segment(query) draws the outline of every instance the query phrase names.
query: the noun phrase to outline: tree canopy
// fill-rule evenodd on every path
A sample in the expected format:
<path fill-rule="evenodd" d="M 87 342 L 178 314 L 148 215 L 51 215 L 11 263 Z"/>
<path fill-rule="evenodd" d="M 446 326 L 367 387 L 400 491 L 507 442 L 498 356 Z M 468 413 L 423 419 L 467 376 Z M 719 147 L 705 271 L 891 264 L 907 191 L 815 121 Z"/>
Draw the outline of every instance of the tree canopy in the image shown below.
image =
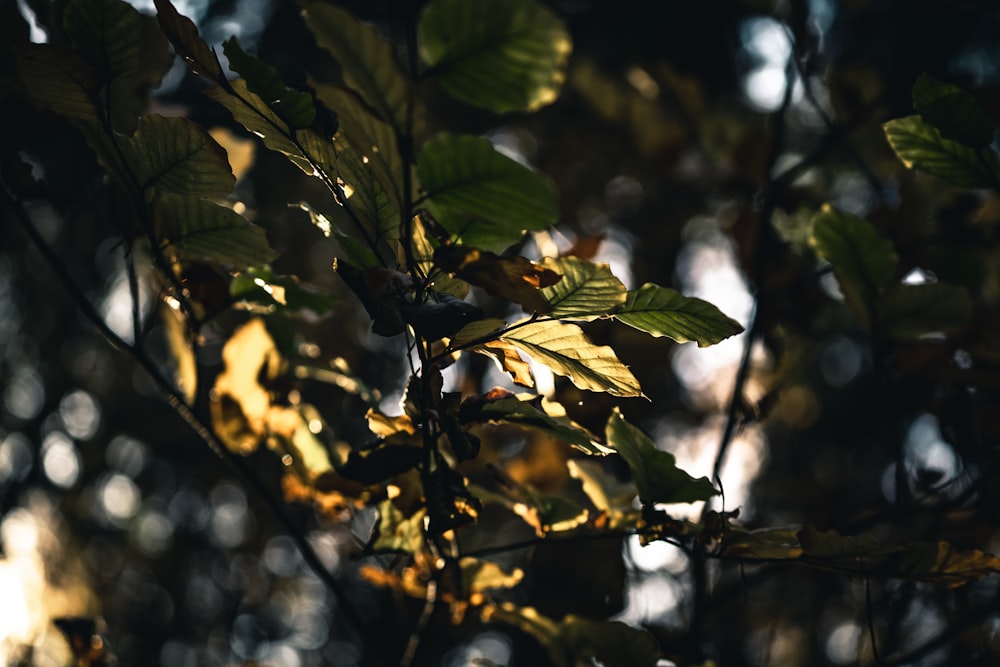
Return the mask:
<path fill-rule="evenodd" d="M 721 0 L 710 7 L 640 0 L 430 0 L 426 2 L 29 0 L 0 6 L 0 199 L 0 546 L 0 661 L 12 664 L 535 665 L 911 665 L 996 663 L 1000 560 L 997 510 L 1000 283 L 999 10 L 988 3 Z"/>

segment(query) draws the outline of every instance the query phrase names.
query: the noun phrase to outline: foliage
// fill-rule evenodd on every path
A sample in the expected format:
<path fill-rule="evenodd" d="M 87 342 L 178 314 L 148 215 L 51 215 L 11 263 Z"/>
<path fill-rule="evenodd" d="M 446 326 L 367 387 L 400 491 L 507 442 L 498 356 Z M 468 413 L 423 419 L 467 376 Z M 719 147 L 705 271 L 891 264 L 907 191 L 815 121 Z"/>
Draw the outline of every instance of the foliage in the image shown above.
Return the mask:
<path fill-rule="evenodd" d="M 554 178 L 505 153 L 487 131 L 473 133 L 446 108 L 469 104 L 498 127 L 507 118 L 539 118 L 556 101 L 569 77 L 571 31 L 558 13 L 534 0 L 432 0 L 398 26 L 372 25 L 347 9 L 314 0 L 301 2 L 301 21 L 337 67 L 294 78 L 244 49 L 233 35 L 222 46 L 225 62 L 169 0 L 155 0 L 157 25 L 122 0 L 68 0 L 51 44 L 18 41 L 12 48 L 12 99 L 47 113 L 87 146 L 107 177 L 98 186 L 116 210 L 113 232 L 125 249 L 132 314 L 128 335 L 101 329 L 157 379 L 172 406 L 271 506 L 363 640 L 374 632 L 288 515 L 293 505 L 310 505 L 309 521 L 362 526 L 355 557 L 367 559 L 355 577 L 398 596 L 407 632 L 365 650 L 370 664 L 417 661 L 423 627 L 444 604 L 456 643 L 495 623 L 535 640 L 552 665 L 655 665 L 661 657 L 693 665 L 706 659 L 700 638 L 708 562 L 801 566 L 854 578 L 960 587 L 1000 572 L 1000 560 L 973 543 L 921 537 L 889 544 L 817 525 L 754 527 L 737 523 L 738 511 L 714 511 L 710 504 L 725 493 L 719 471 L 743 410 L 753 342 L 794 347 L 795 329 L 763 309 L 743 325 L 707 301 L 654 282 L 634 282 L 580 243 L 569 248 L 553 242 L 553 228 L 564 214 Z M 884 228 L 823 200 L 797 233 L 810 242 L 788 266 L 808 265 L 803 282 L 815 283 L 814 268 L 828 265 L 847 309 L 825 317 L 858 329 L 883 359 L 935 342 L 948 351 L 969 350 L 978 363 L 996 363 L 995 340 L 985 318 L 995 312 L 995 255 L 984 279 L 970 279 L 957 270 L 917 283 L 907 278 L 913 258 Z M 614 619 L 536 610 L 520 592 L 536 572 L 517 549 L 591 540 L 618 543 L 629 537 L 676 546 L 688 559 L 696 603 L 688 645 Z M 696 476 L 679 466 L 669 438 L 652 437 L 624 414 L 641 413 L 648 376 L 631 344 L 662 357 L 678 343 L 712 347 L 742 332 L 746 347 L 713 476 Z M 201 121 L 150 111 L 145 99 L 165 73 L 169 46 L 205 84 L 205 94 L 238 125 L 311 179 L 280 206 L 302 210 L 330 245 L 312 241 L 339 278 L 336 287 L 309 285 L 307 258 L 282 246 L 283 222 L 249 212 L 226 149 Z M 887 121 L 883 134 L 902 164 L 959 188 L 1000 188 L 991 118 L 970 93 L 923 74 L 913 88 L 914 115 Z M 343 359 L 395 340 L 394 355 L 409 368 L 398 409 Z M 47 185 L 18 153 L 4 158 L 4 184 L 15 210 Z M 519 474 L 502 453 L 507 439 L 557 451 L 550 477 Z M 476 363 L 473 354 L 488 357 L 518 389 L 452 383 L 449 372 Z M 777 207 L 769 190 L 751 254 L 791 252 L 777 237 Z M 371 322 L 354 340 L 313 342 L 330 320 L 364 321 Z M 161 324 L 143 321 L 139 273 L 152 274 L 151 291 L 164 313 Z M 302 399 L 306 381 L 332 384 L 346 396 L 339 404 Z M 170 363 L 158 367 L 143 341 L 152 328 L 165 330 Z M 496 515 L 517 522 L 527 542 L 493 543 Z M 786 357 L 762 394 L 798 388 Z M 265 473 L 280 483 L 282 499 L 245 462 L 272 451 Z M 761 258 L 746 261 L 751 280 L 765 286 Z M 558 395 L 544 388 L 551 375 L 566 379 Z M 425 603 L 410 621 L 407 598 Z M 897 489 L 904 485 L 902 457 L 895 468 Z M 204 363 L 213 348 L 220 364 Z"/>

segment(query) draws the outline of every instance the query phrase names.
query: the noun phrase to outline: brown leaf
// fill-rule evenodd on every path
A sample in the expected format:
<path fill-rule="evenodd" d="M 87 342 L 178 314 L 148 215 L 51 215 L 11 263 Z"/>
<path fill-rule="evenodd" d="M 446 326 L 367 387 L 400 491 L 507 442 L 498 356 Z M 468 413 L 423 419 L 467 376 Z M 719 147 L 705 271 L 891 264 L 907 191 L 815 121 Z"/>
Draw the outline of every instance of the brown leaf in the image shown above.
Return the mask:
<path fill-rule="evenodd" d="M 501 257 L 494 253 L 460 245 L 452 245 L 439 248 L 435 251 L 435 262 L 444 270 L 474 285 L 481 287 L 491 294 L 519 304 L 529 311 L 543 314 L 551 311 L 552 307 L 540 293 L 539 289 L 553 285 L 562 278 L 559 274 L 534 263 L 523 257 Z"/>

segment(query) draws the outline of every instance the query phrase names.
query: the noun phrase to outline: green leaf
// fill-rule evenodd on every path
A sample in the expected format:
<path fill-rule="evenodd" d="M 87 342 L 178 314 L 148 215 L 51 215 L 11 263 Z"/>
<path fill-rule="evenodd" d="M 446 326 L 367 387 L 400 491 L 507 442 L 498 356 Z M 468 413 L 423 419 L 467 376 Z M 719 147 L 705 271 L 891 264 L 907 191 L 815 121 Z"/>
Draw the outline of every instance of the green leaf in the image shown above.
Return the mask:
<path fill-rule="evenodd" d="M 343 77 L 348 86 L 359 93 L 364 100 L 382 120 L 387 121 L 396 132 L 406 132 L 407 107 L 411 98 L 409 82 L 396 59 L 394 46 L 382 38 L 373 26 L 362 22 L 344 9 L 320 2 L 306 2 L 302 14 L 306 24 L 314 34 L 318 44 L 332 54 L 341 66 Z"/>
<path fill-rule="evenodd" d="M 494 422 L 508 423 L 540 431 L 550 436 L 563 441 L 588 454 L 602 455 L 607 454 L 610 450 L 602 446 L 589 431 L 565 416 L 557 417 L 549 415 L 530 400 L 523 400 L 513 397 L 483 402 L 470 399 L 462 406 L 462 420 L 464 424 Z"/>
<path fill-rule="evenodd" d="M 180 196 L 162 191 L 157 199 L 162 237 L 180 257 L 195 260 L 207 260 L 220 263 L 238 270 L 267 263 L 276 257 L 267 240 L 265 231 L 231 209 L 200 198 Z"/>
<path fill-rule="evenodd" d="M 534 361 L 544 364 L 557 374 L 568 378 L 578 388 L 625 397 L 642 396 L 640 385 L 629 369 L 618 359 L 612 348 L 593 344 L 576 325 L 555 321 L 537 321 L 513 328 L 502 335 L 500 339 L 510 342 L 530 356 Z"/>
<path fill-rule="evenodd" d="M 390 552 L 418 553 L 423 549 L 424 541 L 423 527 L 426 510 L 422 508 L 408 518 L 388 499 L 379 503 L 377 507 L 379 516 L 375 529 L 376 538 L 370 546 L 370 551 L 375 553 Z"/>
<path fill-rule="evenodd" d="M 626 421 L 616 407 L 607 422 L 605 435 L 608 446 L 619 452 L 625 460 L 631 471 L 639 492 L 639 497 L 645 504 L 666 503 L 690 503 L 702 500 L 707 500 L 718 493 L 710 480 L 705 477 L 695 479 L 683 470 L 677 467 L 675 458 L 672 454 L 658 449 L 650 438 L 639 429 Z"/>
<path fill-rule="evenodd" d="M 295 312 L 307 309 L 318 315 L 325 314 L 333 308 L 334 302 L 332 296 L 304 288 L 295 276 L 276 276 L 268 265 L 251 267 L 234 276 L 230 284 L 230 295 L 235 300 L 242 300 L 264 306 L 268 309 L 286 310 Z"/>
<path fill-rule="evenodd" d="M 131 137 L 137 128 L 139 116 L 145 112 L 149 104 L 149 92 L 158 85 L 173 63 L 174 59 L 166 39 L 158 27 L 156 19 L 151 16 L 140 14 L 138 40 L 140 49 L 136 68 L 114 78 L 107 87 L 107 111 L 114 131 Z"/>
<path fill-rule="evenodd" d="M 370 165 L 354 147 L 345 141 L 338 141 L 338 174 L 345 185 L 345 189 L 350 188 L 351 195 L 345 205 L 352 207 L 373 238 L 379 240 L 394 240 L 400 238 L 400 217 L 398 211 L 384 190 Z"/>
<path fill-rule="evenodd" d="M 171 43 L 178 54 L 185 60 L 192 71 L 199 73 L 218 83 L 223 83 L 226 79 L 216 53 L 200 38 L 197 27 L 190 19 L 178 13 L 169 0 L 154 0 L 160 27 L 163 33 Z"/>
<path fill-rule="evenodd" d="M 331 141 L 308 129 L 293 131 L 270 107 L 262 98 L 249 90 L 244 79 L 230 81 L 225 88 L 218 86 L 206 90 L 205 94 L 229 110 L 235 120 L 261 139 L 268 148 L 282 153 L 307 175 L 319 177 L 322 173 L 332 178 L 336 172 L 337 156 Z"/>
<path fill-rule="evenodd" d="M 904 284 L 893 286 L 885 290 L 878 302 L 880 316 L 885 333 L 899 339 L 914 339 L 927 334 L 938 333 L 952 334 L 966 329 L 971 325 L 974 307 L 974 302 L 966 288 L 942 283 L 926 283 L 914 285 Z"/>
<path fill-rule="evenodd" d="M 770 560 L 775 559 L 793 559 L 798 558 L 802 555 L 803 551 L 798 538 L 798 530 L 794 528 L 779 528 L 748 531 L 731 528 L 723 532 L 723 540 L 719 553 L 737 558 Z"/>
<path fill-rule="evenodd" d="M 947 542 L 940 541 L 935 543 L 920 543 L 908 545 L 903 558 L 898 567 L 899 574 L 906 578 L 935 583 L 943 583 L 951 587 L 960 586 L 1000 572 L 1000 559 L 995 555 L 978 550 L 959 551 Z"/>
<path fill-rule="evenodd" d="M 73 119 L 95 122 L 99 119 L 94 97 L 99 86 L 97 72 L 74 51 L 56 45 L 20 43 L 16 50 L 16 62 L 18 78 L 30 97 L 34 102 L 55 112 Z"/>
<path fill-rule="evenodd" d="M 461 100 L 499 113 L 523 110 L 535 110 L 556 100 L 566 76 L 565 71 L 572 45 L 568 32 L 560 19 L 547 8 L 533 0 L 433 0 L 424 10 L 418 25 L 418 41 L 421 55 L 446 90 Z"/>
<path fill-rule="evenodd" d="M 587 521 L 589 514 L 588 510 L 575 502 L 560 496 L 542 493 L 530 485 L 517 483 L 508 479 L 501 491 L 497 492 L 480 487 L 474 487 L 475 496 L 484 502 L 500 505 L 507 508 L 534 529 L 537 537 L 542 538 L 552 532 L 562 532 L 574 529 Z"/>
<path fill-rule="evenodd" d="M 637 488 L 632 481 L 623 482 L 607 471 L 600 461 L 589 459 L 571 459 L 566 462 L 571 477 L 580 481 L 584 492 L 599 511 L 607 517 L 607 527 L 612 530 L 636 526 L 641 514 L 633 505 L 633 501 L 637 495 Z"/>
<path fill-rule="evenodd" d="M 819 256 L 829 262 L 835 270 L 840 287 L 853 311 L 865 328 L 870 325 L 872 309 L 877 290 L 889 284 L 897 272 L 898 258 L 890 241 L 881 234 L 868 222 L 850 214 L 833 208 L 829 204 L 825 204 L 813 219 L 810 242 Z"/>
<path fill-rule="evenodd" d="M 877 231 L 871 223 L 848 213 L 833 208 L 826 203 L 813 219 L 810 243 L 816 250 L 818 255 L 830 263 L 841 277 L 864 285 L 869 290 L 890 284 L 897 270 L 898 259 L 890 241 Z"/>
<path fill-rule="evenodd" d="M 885 122 L 883 129 L 890 144 L 899 158 L 907 168 L 925 171 L 955 186 L 974 188 L 990 188 L 997 185 L 997 176 L 1000 171 L 1000 164 L 995 153 L 988 148 L 977 151 L 951 139 L 944 138 L 938 129 L 917 115 Z"/>
<path fill-rule="evenodd" d="M 526 230 L 541 230 L 555 223 L 557 216 L 557 201 L 554 187 L 548 179 L 496 151 L 488 140 L 479 137 L 454 135 L 443 133 L 426 142 L 417 159 L 417 172 L 431 209 L 440 224 L 464 243 L 485 249 L 502 249 L 519 240 Z"/>
<path fill-rule="evenodd" d="M 343 232 L 331 222 L 329 218 L 318 211 L 305 201 L 301 201 L 296 204 L 288 204 L 306 212 L 309 216 L 311 223 L 327 237 L 335 240 L 337 247 L 335 256 L 357 267 L 362 268 L 374 267 L 379 265 L 379 261 L 374 251 L 358 239 Z"/>
<path fill-rule="evenodd" d="M 420 215 L 413 217 L 411 227 L 412 254 L 416 265 L 429 282 L 428 286 L 440 293 L 447 293 L 460 298 L 465 298 L 468 294 L 470 285 L 463 280 L 452 277 L 438 267 L 434 260 L 436 245 Z M 406 262 L 406 254 L 403 249 L 397 246 L 398 261 L 402 264 Z M 400 239 L 399 245 L 406 243 L 407 239 Z"/>
<path fill-rule="evenodd" d="M 547 316 L 558 319 L 570 319 L 591 320 L 606 314 L 626 302 L 626 288 L 617 277 L 612 274 L 608 264 L 597 264 L 574 257 L 566 257 L 558 259 L 546 258 L 542 260 L 542 267 L 561 275 L 562 279 L 550 286 L 542 288 L 541 294 L 552 307 Z"/>
<path fill-rule="evenodd" d="M 115 77 L 138 68 L 141 48 L 140 40 L 141 34 L 140 15 L 132 6 L 122 0 L 70 0 L 66 5 L 63 21 L 64 30 L 74 48 L 90 63 L 94 66 L 103 81 L 109 81 Z"/>
<path fill-rule="evenodd" d="M 675 290 L 647 283 L 639 288 L 628 292 L 625 302 L 612 316 L 621 322 L 655 337 L 668 337 L 680 343 L 695 341 L 701 347 L 712 345 L 743 331 L 743 326 L 725 315 L 714 305 L 698 298 L 686 297 Z"/>
<path fill-rule="evenodd" d="M 435 263 L 442 269 L 470 284 L 481 287 L 491 295 L 497 296 L 522 306 L 526 311 L 538 313 L 549 313 L 552 308 L 539 289 L 559 281 L 561 276 L 521 256 L 503 257 L 491 252 L 459 244 L 451 244 L 437 248 L 434 254 Z"/>
<path fill-rule="evenodd" d="M 811 558 L 856 560 L 861 559 L 878 559 L 901 551 L 901 547 L 889 547 L 865 538 L 842 535 L 833 530 L 827 531 L 822 531 L 806 526 L 796 533 L 804 555 Z"/>
<path fill-rule="evenodd" d="M 391 205 L 398 210 L 401 206 L 403 166 L 399 153 L 396 134 L 392 127 L 372 113 L 371 109 L 355 93 L 337 86 L 311 81 L 318 99 L 329 109 L 337 114 L 339 123 L 338 141 L 346 141 L 366 163 L 382 190 L 390 199 Z M 355 175 L 348 170 L 347 176 Z"/>
<path fill-rule="evenodd" d="M 183 118 L 150 115 L 142 117 L 134 136 L 119 143 L 141 189 L 155 187 L 162 191 L 208 197 L 224 197 L 231 192 L 235 183 L 226 153 L 202 127 Z"/>
<path fill-rule="evenodd" d="M 243 77 L 249 90 L 263 99 L 273 111 L 293 129 L 306 128 L 315 121 L 316 111 L 310 94 L 287 87 L 281 79 L 275 68 L 248 54 L 242 49 L 235 36 L 223 42 L 223 50 L 229 61 L 229 68 Z"/>
<path fill-rule="evenodd" d="M 967 92 L 955 86 L 937 80 L 924 72 L 915 83 L 912 92 L 914 107 L 926 122 L 937 128 L 943 138 L 957 141 L 970 148 L 979 149 L 988 147 L 993 142 L 994 128 L 989 116 L 975 98 Z"/>

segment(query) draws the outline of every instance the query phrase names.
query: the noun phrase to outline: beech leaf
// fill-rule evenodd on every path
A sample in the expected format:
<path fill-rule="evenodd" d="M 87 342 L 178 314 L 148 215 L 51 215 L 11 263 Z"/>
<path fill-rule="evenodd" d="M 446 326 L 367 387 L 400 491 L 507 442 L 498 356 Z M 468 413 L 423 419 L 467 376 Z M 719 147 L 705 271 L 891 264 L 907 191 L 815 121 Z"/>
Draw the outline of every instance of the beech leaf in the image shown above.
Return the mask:
<path fill-rule="evenodd" d="M 742 332 L 743 328 L 739 323 L 725 315 L 713 304 L 697 298 L 684 296 L 675 290 L 647 283 L 639 288 L 628 292 L 625 302 L 612 316 L 621 322 L 655 337 L 668 337 L 680 343 L 695 341 L 701 347 L 707 347 Z"/>
<path fill-rule="evenodd" d="M 612 348 L 593 344 L 578 326 L 557 321 L 528 322 L 522 326 L 515 325 L 501 336 L 501 340 L 508 341 L 527 354 L 536 362 L 546 365 L 556 374 L 566 377 L 578 388 L 625 397 L 642 396 L 641 387 L 632 373 L 618 358 Z"/>

